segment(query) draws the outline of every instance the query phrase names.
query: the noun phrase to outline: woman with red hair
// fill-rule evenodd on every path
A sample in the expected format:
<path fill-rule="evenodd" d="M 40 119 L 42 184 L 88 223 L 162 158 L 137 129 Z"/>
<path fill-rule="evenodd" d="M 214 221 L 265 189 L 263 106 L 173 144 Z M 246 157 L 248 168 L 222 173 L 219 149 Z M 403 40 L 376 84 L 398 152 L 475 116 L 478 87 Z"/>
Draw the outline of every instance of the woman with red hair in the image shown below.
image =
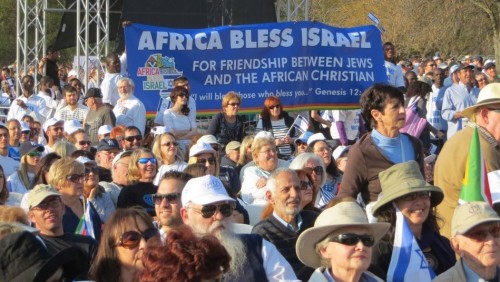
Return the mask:
<path fill-rule="evenodd" d="M 257 124 L 256 132 L 263 131 L 269 131 L 274 137 L 278 152 L 278 156 L 280 159 L 289 160 L 291 157 L 294 150 L 293 146 L 295 134 L 295 129 L 292 127 L 294 120 L 287 112 L 283 110 L 283 106 L 279 98 L 274 96 L 271 96 L 265 99 L 263 108 L 260 115 L 260 119 Z"/>

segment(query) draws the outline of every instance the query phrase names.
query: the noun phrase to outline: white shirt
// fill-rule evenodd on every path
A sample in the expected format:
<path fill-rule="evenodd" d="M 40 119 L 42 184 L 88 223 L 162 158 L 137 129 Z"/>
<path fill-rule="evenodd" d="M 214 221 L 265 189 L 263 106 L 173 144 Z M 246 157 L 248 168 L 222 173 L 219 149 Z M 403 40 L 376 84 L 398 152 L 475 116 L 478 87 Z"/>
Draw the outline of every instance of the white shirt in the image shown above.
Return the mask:
<path fill-rule="evenodd" d="M 359 122 L 360 110 L 329 110 L 329 115 L 331 118 L 326 120 L 332 121 L 332 125 L 330 128 L 330 132 L 333 139 L 340 139 L 340 135 L 336 126 L 334 122 L 341 121 L 344 123 L 344 127 L 347 139 L 350 140 L 355 140 L 359 133 Z"/>
<path fill-rule="evenodd" d="M 389 61 L 384 60 L 384 65 L 386 69 L 386 73 L 388 78 L 388 83 L 393 86 L 396 87 L 405 87 L 404 79 L 402 71 L 401 66 L 395 64 Z"/>
<path fill-rule="evenodd" d="M 298 281 L 294 272 L 292 268 L 288 262 L 277 249 L 274 245 L 267 240 L 263 239 L 262 244 L 262 250 L 263 266 L 266 272 L 266 275 L 269 281 Z"/>
<path fill-rule="evenodd" d="M 27 98 L 23 95 L 19 97 L 12 101 L 8 115 L 7 120 L 14 119 L 21 121 L 24 115 L 29 115 L 42 124 L 46 121 L 46 116 L 43 115 L 46 109 L 46 105 L 45 100 L 41 98 L 34 94 L 33 94 Z M 28 108 L 24 109 L 17 105 L 17 100 L 22 100 Z"/>
<path fill-rule="evenodd" d="M 186 162 L 182 162 L 176 161 L 175 163 L 168 165 L 165 164 L 160 166 L 160 167 L 153 182 L 153 184 L 157 185 L 158 186 L 161 179 L 166 172 L 171 171 L 179 171 L 181 172 L 186 168 L 187 164 Z"/>
<path fill-rule="evenodd" d="M 123 100 L 121 99 L 117 101 L 116 105 L 113 110 L 116 117 L 116 125 L 132 126 L 136 126 L 140 130 L 142 135 L 144 135 L 146 123 L 146 110 L 144 104 L 137 98 L 132 94 L 127 97 L 128 98 Z"/>
<path fill-rule="evenodd" d="M 270 176 L 271 172 L 267 172 L 256 166 L 252 166 L 247 168 L 244 172 L 243 177 L 243 181 L 241 187 L 241 196 L 243 201 L 248 204 L 267 204 L 266 193 L 268 189 L 266 186 L 259 188 L 256 185 L 257 181 L 262 177 L 266 179 Z"/>
<path fill-rule="evenodd" d="M 60 103 L 61 102 L 56 100 L 49 95 L 46 94 L 41 91 L 39 91 L 39 93 L 37 95 L 38 97 L 43 98 L 46 104 L 45 114 L 44 114 L 47 119 L 52 118 L 54 115 L 59 106 Z"/>
<path fill-rule="evenodd" d="M 114 106 L 117 102 L 120 97 L 118 92 L 117 83 L 121 76 L 119 73 L 106 73 L 100 87 L 103 97 L 102 99 L 103 103 L 108 103 Z"/>
<path fill-rule="evenodd" d="M 9 192 L 13 192 L 17 193 L 22 194 L 28 193 L 28 187 L 25 186 L 19 177 L 18 171 L 16 171 L 7 178 L 7 181 Z M 34 173 L 28 173 L 28 178 L 30 182 L 31 183 L 34 177 Z"/>
<path fill-rule="evenodd" d="M 154 123 L 165 126 L 164 119 L 164 114 L 167 109 L 172 108 L 173 104 L 171 101 L 170 97 L 166 97 L 168 98 L 162 98 L 161 106 L 160 107 L 156 115 Z M 188 106 L 190 110 L 188 116 L 192 124 L 196 124 L 196 103 L 194 99 L 190 96 L 189 97 Z"/>

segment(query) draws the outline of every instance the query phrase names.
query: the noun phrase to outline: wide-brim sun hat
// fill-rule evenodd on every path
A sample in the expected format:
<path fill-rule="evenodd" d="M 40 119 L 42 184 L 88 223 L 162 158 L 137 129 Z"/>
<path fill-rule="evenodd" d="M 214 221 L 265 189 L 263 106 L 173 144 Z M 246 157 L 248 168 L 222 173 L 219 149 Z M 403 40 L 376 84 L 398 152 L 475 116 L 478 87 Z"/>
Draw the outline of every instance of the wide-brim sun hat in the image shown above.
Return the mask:
<path fill-rule="evenodd" d="M 476 104 L 466 108 L 462 111 L 462 115 L 468 118 L 472 118 L 473 115 L 476 109 L 479 107 L 497 104 L 500 105 L 500 83 L 491 83 L 487 85 L 480 91 Z"/>
<path fill-rule="evenodd" d="M 299 237 L 296 244 L 296 253 L 301 262 L 310 267 L 315 268 L 322 266 L 320 256 L 315 250 L 316 245 L 330 234 L 335 231 L 345 227 L 359 227 L 366 228 L 370 235 L 374 236 L 376 243 L 387 233 L 390 223 L 369 223 L 366 215 L 362 208 L 355 201 L 347 201 L 341 202 L 332 207 L 325 210 L 319 215 L 315 222 L 314 226 L 304 231 Z"/>
<path fill-rule="evenodd" d="M 385 170 L 379 173 L 379 178 L 382 190 L 377 202 L 373 205 L 372 212 L 375 217 L 387 205 L 393 201 L 408 194 L 419 192 L 431 192 L 430 201 L 433 207 L 438 205 L 443 200 L 444 196 L 441 189 L 426 182 L 421 173 L 418 163 L 414 161 L 407 162 L 396 164 Z"/>

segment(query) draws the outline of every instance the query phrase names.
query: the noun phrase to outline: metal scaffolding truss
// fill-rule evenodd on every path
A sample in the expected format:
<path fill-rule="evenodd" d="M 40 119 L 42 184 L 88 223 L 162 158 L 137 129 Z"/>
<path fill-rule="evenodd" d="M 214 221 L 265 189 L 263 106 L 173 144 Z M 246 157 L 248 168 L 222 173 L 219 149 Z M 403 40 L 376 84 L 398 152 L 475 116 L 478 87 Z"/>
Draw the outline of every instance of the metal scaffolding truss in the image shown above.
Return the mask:
<path fill-rule="evenodd" d="M 309 20 L 309 11 L 310 5 L 309 0 L 276 0 L 276 8 L 277 20 L 278 22 L 291 21 L 305 21 Z"/>
<path fill-rule="evenodd" d="M 62 13 L 71 12 L 76 14 L 76 56 L 84 58 L 83 63 L 77 65 L 77 71 L 83 76 L 85 85 L 87 85 L 88 75 L 89 58 L 95 57 L 100 58 L 103 54 L 108 54 L 109 44 L 109 24 L 110 6 L 110 1 L 114 0 L 17 0 L 17 43 L 16 49 L 17 73 L 27 73 L 31 66 L 35 68 L 46 52 L 47 47 L 46 34 L 46 16 L 48 12 Z M 276 0 L 275 4 L 278 22 L 287 21 L 300 21 L 309 19 L 309 0 Z M 95 38 L 89 38 L 91 29 L 96 29 Z"/>

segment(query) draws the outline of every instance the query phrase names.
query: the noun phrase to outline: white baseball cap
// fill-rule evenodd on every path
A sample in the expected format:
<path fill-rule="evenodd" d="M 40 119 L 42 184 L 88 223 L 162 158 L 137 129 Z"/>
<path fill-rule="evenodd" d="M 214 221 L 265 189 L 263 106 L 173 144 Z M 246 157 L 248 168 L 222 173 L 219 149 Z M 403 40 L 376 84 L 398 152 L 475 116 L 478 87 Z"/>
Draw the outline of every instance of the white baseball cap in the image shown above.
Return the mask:
<path fill-rule="evenodd" d="M 229 196 L 220 179 L 214 176 L 210 175 L 194 178 L 188 181 L 185 186 L 182 192 L 182 206 L 185 207 L 188 203 L 192 202 L 199 205 L 203 205 L 210 204 L 218 202 L 227 201 L 236 201 Z"/>
<path fill-rule="evenodd" d="M 98 131 L 98 135 L 103 135 L 111 133 L 112 127 L 109 125 L 103 125 L 99 127 Z"/>
<path fill-rule="evenodd" d="M 64 131 L 69 135 L 70 135 L 78 130 L 83 129 L 82 125 L 81 124 L 78 120 L 69 120 L 64 123 Z"/>
<path fill-rule="evenodd" d="M 215 154 L 216 152 L 209 144 L 201 142 L 199 142 L 195 144 L 189 149 L 189 157 L 191 157 L 204 153 L 210 153 Z"/>
<path fill-rule="evenodd" d="M 45 133 L 51 125 L 52 126 L 58 123 L 59 122 L 60 122 L 62 121 L 55 118 L 51 118 L 47 120 L 46 120 L 44 124 L 43 125 L 43 129 Z"/>
<path fill-rule="evenodd" d="M 308 146 L 314 142 L 322 140 L 326 140 L 325 135 L 324 137 L 323 133 L 316 133 L 309 137 L 308 141 L 307 139 L 307 144 Z"/>

